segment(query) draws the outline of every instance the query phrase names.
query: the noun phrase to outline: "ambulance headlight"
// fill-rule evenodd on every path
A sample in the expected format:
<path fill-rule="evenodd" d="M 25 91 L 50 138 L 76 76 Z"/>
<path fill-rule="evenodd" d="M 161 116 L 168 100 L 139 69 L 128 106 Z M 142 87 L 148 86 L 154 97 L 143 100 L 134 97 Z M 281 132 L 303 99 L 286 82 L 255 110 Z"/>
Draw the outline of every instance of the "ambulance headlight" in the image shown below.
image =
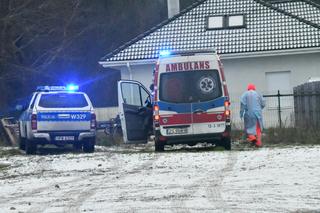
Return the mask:
<path fill-rule="evenodd" d="M 162 57 L 169 56 L 170 55 L 170 51 L 166 50 L 163 50 L 159 52 L 159 55 Z"/>
<path fill-rule="evenodd" d="M 74 84 L 68 84 L 66 88 L 68 92 L 69 91 L 75 91 L 79 90 L 79 86 Z"/>

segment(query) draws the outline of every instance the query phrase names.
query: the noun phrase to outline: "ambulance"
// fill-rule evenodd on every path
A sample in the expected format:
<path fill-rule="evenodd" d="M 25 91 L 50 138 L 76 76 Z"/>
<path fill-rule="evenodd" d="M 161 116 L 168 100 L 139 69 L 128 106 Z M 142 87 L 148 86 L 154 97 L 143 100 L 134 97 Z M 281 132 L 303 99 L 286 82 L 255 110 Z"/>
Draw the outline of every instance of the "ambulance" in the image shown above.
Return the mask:
<path fill-rule="evenodd" d="M 230 133 L 231 129 L 230 114 L 230 103 L 227 86 L 222 64 L 217 54 L 212 50 L 201 50 L 203 51 L 181 52 L 165 52 L 161 54 L 156 64 L 153 77 L 153 90 L 151 94 L 140 82 L 124 80 L 118 82 L 119 100 L 119 114 L 125 143 L 139 143 L 147 142 L 148 134 L 153 133 L 155 142 L 155 151 L 164 151 L 165 145 L 185 144 L 192 145 L 204 142 L 222 146 L 227 150 L 231 150 L 231 144 Z"/>

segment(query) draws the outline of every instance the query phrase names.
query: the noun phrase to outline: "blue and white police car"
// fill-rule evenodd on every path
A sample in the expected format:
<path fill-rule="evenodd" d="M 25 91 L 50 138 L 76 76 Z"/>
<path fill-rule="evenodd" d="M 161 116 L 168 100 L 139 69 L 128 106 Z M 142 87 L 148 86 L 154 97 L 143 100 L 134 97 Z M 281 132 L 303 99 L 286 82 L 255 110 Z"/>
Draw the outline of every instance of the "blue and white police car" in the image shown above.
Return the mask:
<path fill-rule="evenodd" d="M 78 92 L 78 86 L 74 85 L 69 85 L 67 86 L 44 86 L 38 87 L 36 92 L 34 92 L 27 104 L 24 106 L 17 106 L 17 109 L 23 111 L 19 119 L 20 141 L 19 147 L 27 152 L 27 154 L 36 154 L 38 144 L 39 145 L 53 144 L 59 146 L 63 146 L 67 144 L 73 144 L 75 149 L 83 149 L 83 151 L 89 153 L 94 151 L 96 132 L 96 116 L 91 102 L 88 96 L 82 92 Z"/>

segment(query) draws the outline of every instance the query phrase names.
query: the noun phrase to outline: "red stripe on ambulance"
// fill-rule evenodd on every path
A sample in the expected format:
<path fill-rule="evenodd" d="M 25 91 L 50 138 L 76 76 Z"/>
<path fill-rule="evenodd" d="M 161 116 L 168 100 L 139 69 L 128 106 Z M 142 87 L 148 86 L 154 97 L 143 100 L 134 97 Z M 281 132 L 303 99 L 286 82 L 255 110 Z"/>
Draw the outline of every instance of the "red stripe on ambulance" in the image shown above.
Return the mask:
<path fill-rule="evenodd" d="M 195 123 L 201 123 L 218 122 L 222 122 L 226 120 L 225 114 L 223 113 L 218 113 L 210 114 L 206 113 L 203 113 L 199 114 L 192 114 L 194 115 L 188 114 L 182 114 L 164 115 L 160 115 L 160 125 L 165 125 L 163 126 L 170 125 L 181 125 Z"/>
<path fill-rule="evenodd" d="M 160 115 L 160 125 L 175 125 L 180 124 L 182 125 L 187 124 L 191 124 L 191 116 L 188 112 L 188 114 L 181 114 L 165 115 Z"/>
<path fill-rule="evenodd" d="M 222 122 L 226 120 L 224 113 L 220 113 L 210 114 L 206 113 L 203 113 L 199 114 L 194 114 L 193 117 L 193 123 L 201 123 L 218 122 Z"/>

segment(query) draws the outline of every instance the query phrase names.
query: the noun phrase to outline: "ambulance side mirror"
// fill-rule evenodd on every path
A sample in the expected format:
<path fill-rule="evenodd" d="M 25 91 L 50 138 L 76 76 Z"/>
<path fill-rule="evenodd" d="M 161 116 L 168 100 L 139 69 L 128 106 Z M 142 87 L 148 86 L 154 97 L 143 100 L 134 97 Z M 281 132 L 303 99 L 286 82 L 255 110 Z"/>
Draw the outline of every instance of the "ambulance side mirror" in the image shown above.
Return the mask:
<path fill-rule="evenodd" d="M 152 84 L 154 83 L 150 84 L 149 89 L 152 91 L 154 91 L 154 84 Z"/>

